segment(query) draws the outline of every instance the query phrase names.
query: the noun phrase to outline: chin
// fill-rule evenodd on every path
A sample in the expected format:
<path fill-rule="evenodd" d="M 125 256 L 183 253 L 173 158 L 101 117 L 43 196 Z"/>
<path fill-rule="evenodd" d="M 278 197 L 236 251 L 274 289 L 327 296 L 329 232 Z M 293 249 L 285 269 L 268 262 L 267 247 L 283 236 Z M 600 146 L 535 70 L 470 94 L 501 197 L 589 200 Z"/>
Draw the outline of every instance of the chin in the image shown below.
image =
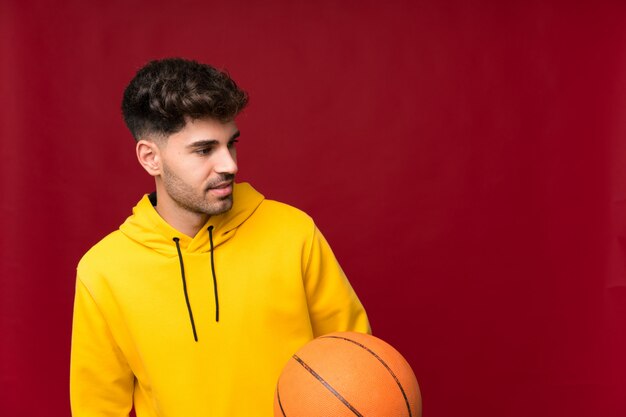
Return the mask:
<path fill-rule="evenodd" d="M 208 214 L 215 215 L 223 214 L 231 209 L 233 205 L 232 197 L 230 197 L 222 200 L 218 202 L 210 209 Z"/>

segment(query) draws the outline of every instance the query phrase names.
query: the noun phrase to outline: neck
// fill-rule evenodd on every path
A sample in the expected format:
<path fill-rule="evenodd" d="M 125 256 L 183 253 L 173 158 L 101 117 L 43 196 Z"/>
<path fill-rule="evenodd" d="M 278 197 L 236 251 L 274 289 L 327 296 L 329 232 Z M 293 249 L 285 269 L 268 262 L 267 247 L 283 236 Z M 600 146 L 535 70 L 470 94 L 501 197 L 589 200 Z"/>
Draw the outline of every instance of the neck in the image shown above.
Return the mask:
<path fill-rule="evenodd" d="M 172 200 L 166 192 L 159 192 L 157 188 L 157 203 L 155 207 L 158 214 L 172 227 L 188 236 L 193 238 L 207 222 L 210 216 L 206 214 L 192 212 L 182 207 Z"/>
<path fill-rule="evenodd" d="M 155 208 L 158 214 L 170 225 L 177 230 L 192 238 L 197 234 L 208 220 L 210 216 L 206 215 L 202 215 L 188 212 L 181 208 L 181 213 L 173 214 L 171 208 L 167 208 L 162 206 L 159 202 Z"/>

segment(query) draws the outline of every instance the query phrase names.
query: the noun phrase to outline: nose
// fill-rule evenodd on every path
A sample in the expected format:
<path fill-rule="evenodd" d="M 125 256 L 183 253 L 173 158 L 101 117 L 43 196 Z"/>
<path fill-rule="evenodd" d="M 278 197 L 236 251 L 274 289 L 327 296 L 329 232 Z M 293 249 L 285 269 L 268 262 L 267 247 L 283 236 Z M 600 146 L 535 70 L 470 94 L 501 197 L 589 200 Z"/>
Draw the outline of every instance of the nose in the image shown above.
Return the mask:
<path fill-rule="evenodd" d="M 234 150 L 226 149 L 222 149 L 219 154 L 215 166 L 215 171 L 221 174 L 235 174 L 238 172 L 238 168 L 236 160 L 236 155 Z"/>

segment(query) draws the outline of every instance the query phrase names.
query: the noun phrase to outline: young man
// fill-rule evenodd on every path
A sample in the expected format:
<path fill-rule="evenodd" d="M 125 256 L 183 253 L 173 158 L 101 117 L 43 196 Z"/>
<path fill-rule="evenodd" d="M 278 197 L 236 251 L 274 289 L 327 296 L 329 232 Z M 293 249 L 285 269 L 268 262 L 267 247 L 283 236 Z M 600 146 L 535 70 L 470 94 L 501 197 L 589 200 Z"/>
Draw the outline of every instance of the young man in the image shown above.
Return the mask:
<path fill-rule="evenodd" d="M 366 314 L 325 240 L 309 216 L 294 208 L 265 198 L 246 183 L 235 183 L 238 129 L 234 119 L 247 103 L 247 95 L 224 73 L 201 63 L 179 59 L 155 60 L 139 70 L 125 91 L 122 107 L 125 120 L 136 141 L 136 153 L 140 164 L 155 180 L 156 192 L 142 198 L 122 225 L 87 252 L 78 265 L 72 341 L 70 393 L 73 417 L 127 417 L 133 406 L 138 417 L 272 417 L 274 388 L 282 367 L 299 347 L 317 336 L 334 331 L 370 332 Z"/>

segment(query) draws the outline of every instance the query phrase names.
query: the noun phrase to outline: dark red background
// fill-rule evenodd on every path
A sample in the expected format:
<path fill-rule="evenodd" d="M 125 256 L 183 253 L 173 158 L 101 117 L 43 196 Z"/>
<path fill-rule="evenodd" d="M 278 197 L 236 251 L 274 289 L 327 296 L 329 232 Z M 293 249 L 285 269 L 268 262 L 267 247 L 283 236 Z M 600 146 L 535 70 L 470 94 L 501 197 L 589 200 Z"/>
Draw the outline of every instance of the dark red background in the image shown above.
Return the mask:
<path fill-rule="evenodd" d="M 26 2 L 0 1 L 0 186 L 0 253 L 0 415 L 68 416 L 68 366 L 75 265 L 84 251 L 123 221 L 142 194 L 152 190 L 152 182 L 135 161 L 132 140 L 118 113 L 122 90 L 138 68 L 150 59 L 174 55 L 197 59 L 224 68 L 251 94 L 251 104 L 241 119 L 240 175 L 269 197 L 290 203 L 310 212 L 328 238 L 369 313 L 375 334 L 395 345 L 412 364 L 423 390 L 425 417 L 626 416 L 626 279 L 624 249 L 626 234 L 626 4 L 617 2 L 499 1 L 248 1 L 206 2 L 104 1 Z"/>

